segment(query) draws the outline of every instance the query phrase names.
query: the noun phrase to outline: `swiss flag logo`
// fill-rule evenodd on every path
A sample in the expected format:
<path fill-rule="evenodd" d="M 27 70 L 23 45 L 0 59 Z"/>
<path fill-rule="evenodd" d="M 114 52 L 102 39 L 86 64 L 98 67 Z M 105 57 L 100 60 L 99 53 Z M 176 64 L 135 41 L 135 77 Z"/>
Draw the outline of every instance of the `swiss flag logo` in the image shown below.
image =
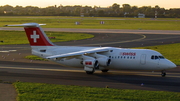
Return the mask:
<path fill-rule="evenodd" d="M 28 27 L 26 28 L 25 26 L 24 30 L 25 28 L 26 34 L 27 36 L 31 46 L 54 46 L 52 44 L 46 36 L 44 32 L 43 34 L 43 30 L 42 32 L 39 27 Z"/>
<path fill-rule="evenodd" d="M 37 43 L 37 39 L 41 38 L 39 37 L 40 36 L 36 34 L 36 31 L 33 31 L 33 35 L 31 35 L 31 39 L 33 39 L 33 42 L 36 43 Z"/>

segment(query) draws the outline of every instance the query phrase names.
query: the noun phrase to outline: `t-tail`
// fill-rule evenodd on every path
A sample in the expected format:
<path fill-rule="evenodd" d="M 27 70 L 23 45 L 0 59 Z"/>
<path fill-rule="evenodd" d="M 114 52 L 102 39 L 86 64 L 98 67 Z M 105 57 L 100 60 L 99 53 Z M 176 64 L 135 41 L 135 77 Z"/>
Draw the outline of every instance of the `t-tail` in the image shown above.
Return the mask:
<path fill-rule="evenodd" d="M 42 47 L 46 48 L 51 46 L 55 46 L 49 39 L 46 35 L 42 28 L 41 29 L 40 25 L 45 25 L 45 24 L 29 23 L 24 23 L 26 24 L 11 25 L 4 25 L 7 26 L 12 26 L 14 27 L 19 26 L 24 27 L 24 29 L 28 38 L 30 44 L 32 49 L 35 48 L 41 47 L 42 49 Z"/>

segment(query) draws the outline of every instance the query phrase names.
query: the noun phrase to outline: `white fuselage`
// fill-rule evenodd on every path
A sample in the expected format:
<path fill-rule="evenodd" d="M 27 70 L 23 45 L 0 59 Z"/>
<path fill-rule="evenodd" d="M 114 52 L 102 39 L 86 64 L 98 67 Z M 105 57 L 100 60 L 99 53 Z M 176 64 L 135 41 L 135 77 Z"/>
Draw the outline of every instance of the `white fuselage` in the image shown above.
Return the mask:
<path fill-rule="evenodd" d="M 110 51 L 101 53 L 96 53 L 98 54 L 109 57 L 111 60 L 111 64 L 108 66 L 101 66 L 100 64 L 100 68 L 104 69 L 108 69 L 115 68 L 113 69 L 137 70 L 163 70 L 172 68 L 176 67 L 176 65 L 167 59 L 163 58 L 163 56 L 158 52 L 152 50 L 142 49 L 133 49 L 115 48 L 109 47 L 107 48 L 111 50 Z M 34 48 L 32 51 L 32 54 L 37 55 L 44 58 L 50 56 L 55 55 L 68 53 L 75 52 L 79 51 L 92 49 L 98 47 L 80 47 L 56 46 L 52 46 L 47 48 L 46 49 L 42 47 L 37 49 Z M 76 58 L 70 57 L 72 58 L 67 58 L 51 59 L 51 60 L 66 66 L 77 67 L 84 67 L 82 63 L 83 60 L 80 58 Z M 89 54 L 88 56 L 95 58 L 96 58 Z"/>
<path fill-rule="evenodd" d="M 31 47 L 32 49 L 32 54 L 54 61 L 61 64 L 62 65 L 74 67 L 83 67 L 87 74 L 93 74 L 95 70 L 95 69 L 99 69 L 103 72 L 107 72 L 108 70 L 112 68 L 116 69 L 137 70 L 162 70 L 162 76 L 166 76 L 165 70 L 167 69 L 174 68 L 177 66 L 176 65 L 167 59 L 166 59 L 158 52 L 152 50 L 140 49 L 125 49 L 121 48 L 103 47 L 83 47 L 63 46 L 57 46 L 51 42 L 43 30 L 40 26 L 45 24 L 29 23 L 24 23 L 26 24 L 6 25 L 4 26 L 10 26 L 14 27 L 19 26 L 24 27 L 25 31 Z"/>

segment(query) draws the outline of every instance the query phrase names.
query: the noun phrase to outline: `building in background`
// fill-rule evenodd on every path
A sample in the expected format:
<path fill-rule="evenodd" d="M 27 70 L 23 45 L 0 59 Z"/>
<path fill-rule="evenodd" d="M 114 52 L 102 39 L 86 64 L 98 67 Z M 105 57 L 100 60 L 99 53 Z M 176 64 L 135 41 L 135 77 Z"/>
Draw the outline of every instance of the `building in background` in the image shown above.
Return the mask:
<path fill-rule="evenodd" d="M 138 16 L 138 18 L 145 18 L 145 14 L 143 14 L 139 13 Z"/>

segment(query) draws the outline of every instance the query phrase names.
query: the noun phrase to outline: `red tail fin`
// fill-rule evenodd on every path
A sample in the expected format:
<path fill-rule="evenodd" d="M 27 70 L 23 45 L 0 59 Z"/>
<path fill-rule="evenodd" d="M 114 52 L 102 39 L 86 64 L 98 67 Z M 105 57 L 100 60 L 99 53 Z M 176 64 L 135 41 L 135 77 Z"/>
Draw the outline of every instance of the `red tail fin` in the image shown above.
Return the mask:
<path fill-rule="evenodd" d="M 45 33 L 42 32 L 44 31 L 40 31 L 42 30 L 38 27 L 26 27 L 24 28 L 26 32 L 26 34 L 27 36 L 31 46 L 53 46 L 53 45 L 45 34 Z"/>
<path fill-rule="evenodd" d="M 25 23 L 27 24 L 13 25 L 5 25 L 8 26 L 20 26 L 24 27 L 24 28 L 26 32 L 26 34 L 28 38 L 29 42 L 31 46 L 54 46 L 54 45 L 49 39 L 44 32 L 40 26 L 41 24 L 40 25 L 36 23 Z"/>

